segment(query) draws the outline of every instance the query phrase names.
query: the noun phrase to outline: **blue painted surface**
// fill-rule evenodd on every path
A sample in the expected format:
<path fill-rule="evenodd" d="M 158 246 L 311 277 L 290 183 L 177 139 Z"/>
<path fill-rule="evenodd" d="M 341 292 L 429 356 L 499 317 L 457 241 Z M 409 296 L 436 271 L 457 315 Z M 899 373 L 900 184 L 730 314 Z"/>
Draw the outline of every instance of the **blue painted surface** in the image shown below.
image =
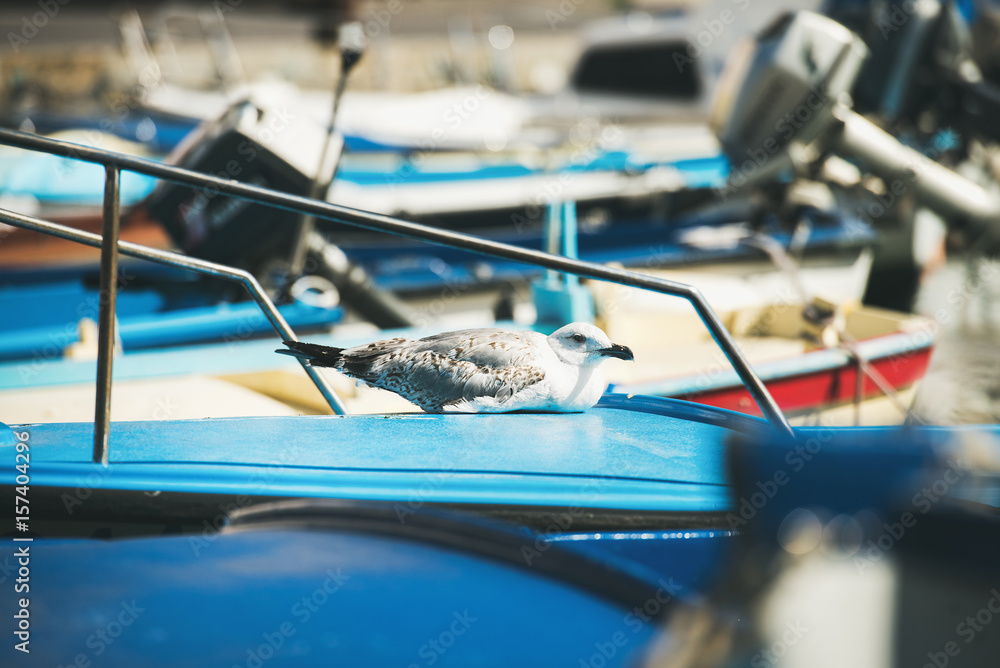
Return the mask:
<path fill-rule="evenodd" d="M 272 329 L 267 318 L 254 302 L 213 302 L 217 297 L 196 282 L 166 280 L 154 287 L 126 286 L 120 290 L 116 310 L 123 349 L 130 350 L 231 338 L 241 340 Z M 0 289 L 0 311 L 17 314 L 17 318 L 5 318 L 0 325 L 0 360 L 60 358 L 65 347 L 79 340 L 78 324 L 81 319 L 97 320 L 99 308 L 98 289 L 85 281 L 86 269 L 77 276 L 33 283 L 7 282 Z M 278 307 L 280 312 L 293 328 L 312 328 L 330 325 L 340 320 L 342 312 L 340 308 L 328 309 L 295 302 Z"/>
<path fill-rule="evenodd" d="M 628 570 L 636 576 L 664 587 L 674 596 L 684 597 L 707 590 L 712 582 L 716 581 L 726 563 L 733 555 L 737 533 L 726 530 L 692 530 L 666 531 L 649 530 L 645 531 L 613 531 L 581 533 L 546 534 L 546 540 L 578 551 L 596 559 L 614 558 L 616 567 Z"/>
<path fill-rule="evenodd" d="M 272 359 L 276 347 L 281 345 L 276 336 L 256 340 L 227 342 L 220 344 L 186 346 L 148 351 L 127 351 L 114 361 L 113 378 L 118 380 L 176 376 L 195 373 L 208 374 L 238 373 L 267 369 L 294 369 L 300 365 L 285 355 L 276 364 Z M 9 389 L 86 383 L 91 385 L 97 379 L 94 360 L 74 360 L 60 358 L 61 353 L 42 339 L 41 347 L 31 348 L 31 358 L 0 363 L 0 389 Z M 311 341 L 323 342 L 327 336 L 310 336 Z"/>
<path fill-rule="evenodd" d="M 726 516 L 726 523 L 756 543 L 758 548 L 780 550 L 789 536 L 789 519 L 793 514 L 805 525 L 828 522 L 826 532 L 847 518 L 839 537 L 841 548 L 862 576 L 867 567 L 886 558 L 892 561 L 906 553 L 926 564 L 946 564 L 945 569 L 966 578 L 968 573 L 996 573 L 997 516 L 1000 511 L 1000 487 L 996 475 L 984 468 L 981 452 L 995 458 L 1000 435 L 998 424 L 945 428 L 940 427 L 832 429 L 800 430 L 796 445 L 761 438 L 753 442 L 738 442 L 730 457 L 735 510 Z"/>
<path fill-rule="evenodd" d="M 567 322 L 594 322 L 594 303 L 593 296 L 589 289 L 581 285 L 577 276 L 547 270 L 545 278 L 532 283 L 532 297 L 537 315 L 535 325 L 535 330 L 549 335 Z M 578 259 L 576 202 L 549 202 L 547 209 L 543 246 L 565 257 Z"/>
<path fill-rule="evenodd" d="M 70 130 L 90 130 L 102 133 L 109 133 L 130 141 L 142 143 L 153 153 L 165 154 L 174 148 L 197 124 L 197 119 L 183 117 L 150 109 L 130 107 L 126 110 L 119 108 L 91 114 L 50 112 L 34 109 L 24 113 L 24 118 L 30 119 L 36 133 L 45 135 Z M 22 119 L 10 119 L 14 122 L 9 127 L 18 127 Z"/>
<path fill-rule="evenodd" d="M 173 312 L 138 315 L 125 320 L 120 318 L 120 334 L 124 347 L 137 348 L 148 348 L 189 342 L 233 337 L 240 339 L 262 332 L 273 331 L 269 321 L 255 302 L 242 302 L 234 304 L 225 303 L 207 307 L 183 309 Z M 327 309 L 295 302 L 278 307 L 279 311 L 293 329 L 308 328 L 330 325 L 340 320 L 342 312 L 339 308 Z"/>
<path fill-rule="evenodd" d="M 113 375 L 114 380 L 153 378 L 195 374 L 213 375 L 275 370 L 289 370 L 301 374 L 301 367 L 292 357 L 275 354 L 275 349 L 281 346 L 277 335 L 269 336 L 264 333 L 261 338 L 246 339 L 242 336 L 233 337 L 220 343 L 177 346 L 146 351 L 127 349 L 115 360 Z M 42 348 L 30 358 L 0 363 L 0 390 L 85 383 L 92 385 L 97 377 L 93 360 L 75 360 L 59 358 L 55 349 Z M 349 337 L 320 333 L 308 335 L 310 341 L 324 345 L 347 347 L 370 342 L 370 335 Z M 418 338 L 441 332 L 438 328 L 384 330 L 381 335 L 389 338 L 404 336 Z M 264 325 L 263 316 L 258 315 L 252 322 Z M 518 328 L 512 323 L 501 323 L 504 328 Z"/>
<path fill-rule="evenodd" d="M 399 153 L 413 149 L 411 147 L 400 144 L 395 144 L 378 141 L 365 136 L 352 134 L 344 134 L 344 143 L 345 149 L 349 152 Z"/>
<path fill-rule="evenodd" d="M 946 493 L 953 494 L 957 489 L 955 482 L 963 476 L 962 467 L 948 455 L 950 443 L 964 435 L 980 434 L 978 439 L 988 442 L 1000 436 L 1000 425 L 978 425 L 966 427 L 824 427 L 796 428 L 798 442 L 794 444 L 766 437 L 740 443 L 734 457 L 736 518 L 730 528 L 743 530 L 750 527 L 774 538 L 781 523 L 790 511 L 798 507 L 810 508 L 831 516 L 839 514 L 853 515 L 866 510 L 891 513 L 895 509 L 908 510 L 919 516 L 929 511 Z M 952 468 L 950 484 L 941 471 Z M 876 522 L 872 528 L 881 533 L 883 528 Z M 773 493 L 767 494 L 765 487 L 769 486 Z"/>
<path fill-rule="evenodd" d="M 99 295 L 96 282 L 89 287 L 81 276 L 68 279 L 46 280 L 41 275 L 36 282 L 29 277 L 19 277 L 9 281 L 0 276 L 0 311 L 7 313 L 16 313 L 18 317 L 4 318 L 0 322 L 0 336 L 11 335 L 33 329 L 60 328 L 70 324 L 74 330 L 78 320 L 82 318 L 96 319 L 99 311 Z M 120 317 L 127 317 L 139 313 L 148 313 L 162 309 L 165 305 L 165 297 L 154 289 L 121 289 L 118 294 L 117 311 Z M 8 347 L 0 344 L 0 352 Z"/>
<path fill-rule="evenodd" d="M 578 665 L 599 652 L 594 643 L 611 643 L 616 633 L 624 641 L 599 663 L 605 667 L 637 665 L 655 637 L 656 627 L 582 590 L 542 576 L 535 571 L 413 541 L 364 534 L 298 531 L 258 531 L 211 536 L 210 542 L 187 536 L 108 541 L 86 540 L 38 540 L 32 544 L 31 665 L 69 665 L 81 654 L 95 666 L 162 666 L 457 666 Z M 21 665 L 24 660 L 9 637 L 0 650 L 0 664 Z M 9 620 L 17 608 L 14 595 L 0 597 L 0 612 Z"/>
<path fill-rule="evenodd" d="M 768 437 L 771 427 L 765 419 L 730 410 L 673 398 L 659 397 L 606 392 L 597 403 L 600 407 L 639 412 L 707 424 L 755 437 Z"/>
<path fill-rule="evenodd" d="M 36 267 L 30 266 L 0 267 L 0 285 L 5 289 L 9 286 L 20 286 L 27 287 L 34 284 L 65 282 L 79 282 L 82 278 L 96 285 L 99 280 L 99 265 L 86 263 L 84 264 L 69 264 L 47 265 Z M 152 263 L 146 260 L 125 256 L 121 256 L 119 263 L 120 283 L 125 287 L 139 277 L 147 281 L 169 281 L 175 283 L 196 283 L 203 279 L 189 270 Z"/>
<path fill-rule="evenodd" d="M 294 359 L 273 353 L 280 344 L 278 337 L 264 335 L 261 339 L 243 340 L 231 340 L 221 343 L 171 347 L 147 351 L 126 350 L 123 355 L 115 360 L 113 375 L 114 380 L 141 379 L 196 374 L 226 374 L 281 369 L 294 371 L 301 368 Z M 91 384 L 97 379 L 93 360 L 74 360 L 61 358 L 56 350 L 43 345 L 30 358 L 0 363 L 0 389 L 13 389 L 56 385 Z M 342 338 L 336 340 L 328 335 L 310 335 L 310 341 L 332 345 L 347 345 Z"/>
<path fill-rule="evenodd" d="M 615 408 L 595 408 L 582 414 L 433 415 L 270 417 L 115 423 L 110 432 L 110 470 L 91 464 L 92 425 L 87 423 L 41 424 L 15 428 L 29 434 L 32 455 L 32 483 L 37 486 L 74 486 L 94 474 L 107 489 L 164 490 L 385 500 L 418 499 L 429 502 L 523 504 L 685 511 L 719 511 L 728 508 L 723 459 L 725 439 L 734 432 L 718 425 L 689 421 L 656 413 Z M 13 456 L 5 456 L 6 479 L 13 479 Z"/>
<path fill-rule="evenodd" d="M 117 112 L 111 116 L 58 114 L 35 111 L 27 114 L 39 135 L 69 130 L 92 130 L 108 132 L 127 140 L 143 143 L 154 153 L 165 154 L 174 149 L 203 119 L 181 116 L 150 109 L 129 109 L 125 118 L 115 118 Z M 349 134 L 344 137 L 346 149 L 356 152 L 391 152 L 398 153 L 413 149 L 409 146 L 379 142 L 364 136 Z M 153 136 L 149 138 L 150 124 L 152 124 Z M 11 127 L 18 126 L 21 122 L 15 122 Z"/>
<path fill-rule="evenodd" d="M 555 171 L 531 167 L 518 163 L 503 163 L 453 171 L 435 170 L 401 159 L 395 168 L 386 169 L 384 164 L 368 167 L 347 162 L 338 173 L 337 179 L 363 187 L 384 187 L 401 184 L 458 183 L 498 179 L 507 180 L 558 173 L 643 171 L 667 164 L 679 170 L 688 187 L 713 187 L 723 182 L 729 171 L 728 163 L 722 155 L 676 161 L 635 161 L 629 154 L 619 151 L 605 153 L 586 163 L 570 163 Z M 9 153 L 0 163 L 0 191 L 14 195 L 31 195 L 44 202 L 100 207 L 103 201 L 104 171 L 102 166 L 46 154 L 21 151 Z M 121 176 L 121 201 L 123 206 L 135 205 L 155 188 L 158 179 L 126 170 Z M 392 149 L 354 136 L 349 142 L 381 152 Z"/>
<path fill-rule="evenodd" d="M 102 166 L 52 155 L 24 151 L 5 155 L 0 168 L 0 192 L 9 195 L 30 195 L 42 202 L 100 207 L 103 202 L 105 171 Z M 157 180 L 151 177 L 127 171 L 122 173 L 120 187 L 122 207 L 135 205 L 152 192 Z"/>
<path fill-rule="evenodd" d="M 345 239 L 338 243 L 347 255 L 366 269 L 378 286 L 395 291 L 417 291 L 484 283 L 483 267 L 488 267 L 488 282 L 521 281 L 536 278 L 544 273 L 540 268 L 520 263 L 488 258 L 472 252 L 411 242 L 371 238 L 363 241 Z M 666 267 L 725 261 L 763 259 L 760 251 L 735 243 L 715 248 L 699 248 L 684 243 L 684 235 L 694 228 L 739 224 L 745 221 L 744 216 L 721 215 L 680 217 L 666 221 L 646 220 L 615 220 L 612 224 L 596 229 L 580 229 L 578 235 L 578 257 L 589 262 L 604 263 L 615 262 L 627 267 Z M 876 237 L 871 228 L 857 219 L 846 217 L 833 222 L 816 222 L 805 247 L 807 252 L 829 249 L 858 247 L 875 242 Z M 490 236 L 495 240 L 541 251 L 543 242 L 540 230 L 526 229 Z M 790 242 L 790 234 L 775 225 L 762 230 L 784 245 Z"/>
<path fill-rule="evenodd" d="M 724 155 L 676 160 L 637 160 L 632 154 L 622 151 L 607 151 L 586 162 L 570 162 L 555 169 L 542 169 L 515 162 L 488 164 L 472 169 L 439 169 L 423 160 L 416 164 L 401 156 L 396 164 L 387 169 L 384 162 L 369 166 L 357 161 L 347 160 L 336 177 L 340 180 L 364 187 L 385 187 L 389 185 L 426 184 L 431 183 L 477 181 L 493 179 L 513 179 L 551 174 L 593 172 L 599 171 L 639 173 L 663 166 L 671 166 L 678 170 L 687 187 L 698 188 L 716 186 L 723 183 L 729 172 L 730 166 Z"/>

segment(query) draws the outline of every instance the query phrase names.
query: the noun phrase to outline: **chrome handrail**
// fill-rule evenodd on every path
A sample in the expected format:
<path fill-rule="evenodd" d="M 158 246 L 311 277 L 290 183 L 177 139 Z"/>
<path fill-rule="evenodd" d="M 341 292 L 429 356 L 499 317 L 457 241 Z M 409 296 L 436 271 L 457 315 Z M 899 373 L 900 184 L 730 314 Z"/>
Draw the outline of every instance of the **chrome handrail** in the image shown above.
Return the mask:
<path fill-rule="evenodd" d="M 109 308 L 109 316 L 103 316 L 105 305 L 112 306 L 117 281 L 106 279 L 104 272 L 105 266 L 101 235 L 87 232 L 22 214 L 0 209 L 0 222 L 102 249 L 102 263 L 99 344 L 106 352 L 108 359 L 104 360 L 99 349 L 98 368 L 98 394 L 95 424 L 95 463 L 107 463 L 107 419 L 100 421 L 101 416 L 109 413 L 111 367 L 113 308 Z M 119 240 L 117 244 L 118 253 L 162 264 L 191 270 L 203 274 L 228 279 L 242 284 L 267 317 L 274 330 L 285 340 L 298 340 L 297 336 L 254 276 L 246 271 L 186 256 L 182 254 L 152 248 L 139 244 Z M 303 367 L 334 412 L 339 415 L 347 415 L 348 411 L 329 383 L 314 367 L 303 361 Z M 106 399 L 101 396 L 101 387 L 105 387 Z M 105 326 L 108 333 L 106 343 L 104 337 Z"/>
<path fill-rule="evenodd" d="M 778 431 L 790 436 L 794 434 L 782 411 L 736 345 L 729 332 L 698 290 L 692 286 L 644 274 L 550 254 L 376 214 L 290 194 L 126 155 L 0 128 L 0 143 L 29 150 L 34 150 L 136 172 L 196 188 L 205 188 L 242 199 L 353 226 L 442 245 L 533 265 L 557 271 L 680 297 L 690 302 L 766 417 Z M 176 266 L 208 265 L 231 272 L 238 270 L 146 248 L 138 245 L 120 242 L 112 247 L 175 256 L 168 264 L 182 258 L 184 263 Z M 42 229 L 36 224 L 55 225 L 31 218 L 33 229 Z M 29 226 L 5 218 L 3 222 L 22 227 Z M 247 276 L 259 290 L 255 279 L 244 271 L 239 274 Z M 95 245 L 96 235 L 88 235 L 90 244 Z M 23 222 L 28 216 L 15 216 Z M 95 452 L 98 437 L 95 430 Z M 317 377 L 309 374 L 318 385 Z M 261 291 L 265 301 L 273 307 Z"/>
<path fill-rule="evenodd" d="M 98 327 L 98 352 L 95 409 L 93 462 L 108 466 L 108 443 L 111 415 L 112 370 L 117 295 L 118 253 L 117 243 L 120 231 L 120 169 L 113 165 L 106 165 L 101 242 L 100 290 Z"/>

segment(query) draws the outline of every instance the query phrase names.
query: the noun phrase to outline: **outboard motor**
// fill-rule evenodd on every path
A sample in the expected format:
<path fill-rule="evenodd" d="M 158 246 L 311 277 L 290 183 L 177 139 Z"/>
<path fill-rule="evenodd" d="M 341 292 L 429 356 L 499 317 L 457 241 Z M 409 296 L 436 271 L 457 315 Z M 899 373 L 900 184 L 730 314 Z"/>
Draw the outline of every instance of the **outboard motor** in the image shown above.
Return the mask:
<path fill-rule="evenodd" d="M 233 105 L 218 119 L 204 123 L 183 141 L 167 161 L 192 170 L 301 196 L 308 195 L 320 158 L 320 150 L 326 138 L 322 127 L 281 108 L 266 109 L 246 100 Z M 275 257 L 286 257 L 290 254 L 298 215 L 284 210 L 226 196 L 209 189 L 198 189 L 161 182 L 145 203 L 150 214 L 164 226 L 175 243 L 187 254 L 207 260 L 241 267 L 258 274 L 262 264 Z"/>
<path fill-rule="evenodd" d="M 815 176 L 832 155 L 848 160 L 865 172 L 880 177 L 894 198 L 911 197 L 915 203 L 936 213 L 969 246 L 986 252 L 1000 247 L 1000 197 L 905 145 L 853 110 L 849 93 L 855 84 L 868 49 L 859 37 L 829 18 L 805 11 L 782 15 L 751 42 L 744 43 L 730 58 L 719 85 L 710 122 L 733 166 L 729 186 L 742 189 L 762 189 L 788 174 Z M 868 218 L 877 221 L 885 211 L 884 206 Z"/>
<path fill-rule="evenodd" d="M 860 39 L 840 24 L 810 11 L 783 15 L 730 60 L 721 82 L 710 122 L 735 170 L 754 172 L 745 179 L 751 183 L 782 168 L 801 169 L 834 153 L 860 164 L 890 184 L 898 179 L 923 204 L 945 217 L 949 225 L 1000 241 L 1000 197 L 906 146 L 852 110 L 850 94 L 866 50 Z M 747 161 L 760 163 L 759 168 L 750 170 Z"/>
<path fill-rule="evenodd" d="M 374 324 L 384 328 L 408 326 L 414 324 L 405 307 L 390 295 L 377 290 L 361 269 L 348 263 L 345 256 L 318 232 L 311 232 L 300 242 L 300 215 L 277 208 L 230 197 L 206 188 L 198 189 L 162 181 L 144 203 L 149 215 L 163 225 L 179 248 L 195 257 L 246 269 L 255 275 L 268 290 L 280 298 L 290 295 L 297 276 L 289 273 L 295 244 L 306 243 L 309 255 L 305 273 L 319 275 L 333 282 L 345 303 Z M 267 108 L 247 100 L 232 105 L 220 118 L 204 123 L 184 141 L 167 160 L 189 169 L 305 197 L 313 196 L 317 174 L 331 174 L 342 150 L 342 136 L 331 137 L 335 144 L 324 152 L 329 133 L 321 125 L 281 107 Z M 326 163 L 320 168 L 321 155 Z"/>
<path fill-rule="evenodd" d="M 786 13 L 773 22 L 751 42 L 742 42 L 729 57 L 718 86 L 710 122 L 734 168 L 752 181 L 762 180 L 795 166 L 793 155 L 797 147 L 808 146 L 824 135 L 832 120 L 834 107 L 852 88 L 867 52 L 863 42 L 846 28 L 822 16 L 808 12 Z"/>
<path fill-rule="evenodd" d="M 863 38 L 872 55 L 861 71 L 852 94 L 856 111 L 865 114 L 877 114 L 882 123 L 925 137 L 944 127 L 955 128 L 966 140 L 971 132 L 993 141 L 1000 140 L 1000 126 L 996 122 L 1000 109 L 1000 90 L 975 60 L 976 43 L 960 2 L 936 0 L 895 0 L 890 2 L 873 2 L 864 18 L 848 24 Z M 830 15 L 836 18 L 840 16 L 838 12 Z"/>

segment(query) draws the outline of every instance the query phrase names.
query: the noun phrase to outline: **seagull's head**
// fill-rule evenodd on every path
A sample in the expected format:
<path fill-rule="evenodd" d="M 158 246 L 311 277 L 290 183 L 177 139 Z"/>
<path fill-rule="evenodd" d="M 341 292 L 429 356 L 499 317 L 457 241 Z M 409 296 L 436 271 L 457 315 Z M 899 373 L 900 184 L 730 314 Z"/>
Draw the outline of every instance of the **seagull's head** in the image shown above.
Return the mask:
<path fill-rule="evenodd" d="M 592 324 L 577 322 L 565 326 L 557 330 L 548 337 L 549 344 L 559 359 L 565 363 L 577 366 L 596 365 L 608 357 L 613 357 L 626 360 L 633 360 L 633 353 L 628 347 L 612 343 L 606 334 L 600 329 Z"/>

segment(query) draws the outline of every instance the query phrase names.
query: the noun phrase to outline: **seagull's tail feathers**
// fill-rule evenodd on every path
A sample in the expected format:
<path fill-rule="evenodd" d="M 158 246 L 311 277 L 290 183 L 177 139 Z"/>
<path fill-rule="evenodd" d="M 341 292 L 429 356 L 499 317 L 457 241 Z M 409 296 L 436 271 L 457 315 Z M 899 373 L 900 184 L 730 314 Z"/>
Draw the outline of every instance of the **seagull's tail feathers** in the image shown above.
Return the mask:
<path fill-rule="evenodd" d="M 279 349 L 274 352 L 288 355 L 308 361 L 314 366 L 321 367 L 342 368 L 343 364 L 342 348 L 338 348 L 303 342 L 285 340 L 284 343 L 289 349 Z"/>

